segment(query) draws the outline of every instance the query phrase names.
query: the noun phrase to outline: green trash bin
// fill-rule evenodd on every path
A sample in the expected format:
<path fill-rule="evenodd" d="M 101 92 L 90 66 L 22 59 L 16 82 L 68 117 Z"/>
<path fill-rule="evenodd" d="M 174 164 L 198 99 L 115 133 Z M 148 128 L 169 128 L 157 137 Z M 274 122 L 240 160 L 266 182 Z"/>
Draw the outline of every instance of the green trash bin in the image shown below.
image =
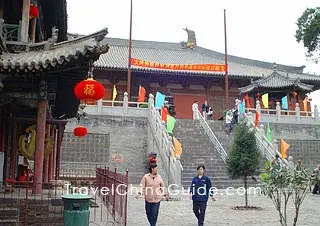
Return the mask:
<path fill-rule="evenodd" d="M 78 194 L 70 194 L 62 197 L 64 205 L 64 212 L 63 216 L 64 222 L 64 226 L 88 226 L 89 224 L 89 216 L 90 214 L 89 209 L 90 197 L 86 195 Z"/>

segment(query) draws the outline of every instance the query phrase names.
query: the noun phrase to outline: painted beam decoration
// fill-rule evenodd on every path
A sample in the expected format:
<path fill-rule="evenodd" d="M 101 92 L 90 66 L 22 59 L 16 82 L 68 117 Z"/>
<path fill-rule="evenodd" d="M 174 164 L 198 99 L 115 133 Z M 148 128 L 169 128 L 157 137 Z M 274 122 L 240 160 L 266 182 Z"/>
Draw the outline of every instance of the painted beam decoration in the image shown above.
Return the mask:
<path fill-rule="evenodd" d="M 154 62 L 146 61 L 134 58 L 131 58 L 131 66 L 136 66 L 150 68 L 162 69 L 171 70 L 181 70 L 200 71 L 210 71 L 221 72 L 225 72 L 226 68 L 225 64 L 162 64 Z"/>

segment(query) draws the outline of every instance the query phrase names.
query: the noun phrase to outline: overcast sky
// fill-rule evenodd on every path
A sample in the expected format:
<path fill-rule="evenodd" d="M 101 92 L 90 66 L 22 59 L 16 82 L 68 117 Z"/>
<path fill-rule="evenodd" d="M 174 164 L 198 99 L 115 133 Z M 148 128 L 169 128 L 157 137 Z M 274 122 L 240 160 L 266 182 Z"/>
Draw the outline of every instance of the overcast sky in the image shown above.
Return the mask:
<path fill-rule="evenodd" d="M 173 42 L 187 41 L 187 34 L 182 29 L 186 27 L 195 31 L 198 45 L 215 51 L 224 52 L 223 8 L 227 13 L 227 22 L 228 54 L 259 60 L 296 66 L 307 65 L 304 72 L 320 74 L 320 66 L 307 61 L 305 55 L 305 49 L 302 44 L 297 43 L 294 36 L 297 28 L 296 22 L 306 8 L 320 6 L 319 0 L 233 0 L 216 1 L 212 0 L 133 0 L 133 39 L 154 41 Z M 129 26 L 130 0 L 93 0 L 87 1 L 67 0 L 68 8 L 68 28 L 70 33 L 89 34 L 107 26 L 109 32 L 108 37 L 122 38 L 129 39 Z"/>

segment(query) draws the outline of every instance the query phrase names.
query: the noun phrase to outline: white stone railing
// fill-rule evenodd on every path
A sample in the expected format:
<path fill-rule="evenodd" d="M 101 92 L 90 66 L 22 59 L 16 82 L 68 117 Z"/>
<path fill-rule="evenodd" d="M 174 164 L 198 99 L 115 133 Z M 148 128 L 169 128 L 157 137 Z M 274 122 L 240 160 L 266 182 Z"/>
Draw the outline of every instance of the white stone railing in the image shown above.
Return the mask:
<path fill-rule="evenodd" d="M 148 120 L 153 138 L 157 146 L 158 152 L 163 164 L 165 165 L 166 172 L 168 176 L 170 182 L 181 186 L 181 176 L 182 166 L 179 159 L 176 159 L 173 154 L 174 148 L 172 139 L 167 132 L 164 124 L 161 119 L 161 115 L 154 105 L 154 96 L 150 93 L 148 102 L 128 102 L 128 95 L 125 91 L 123 101 L 98 100 L 97 105 L 87 105 L 83 111 L 89 115 L 99 115 L 120 116 L 143 117 L 148 118 Z"/>
<path fill-rule="evenodd" d="M 173 184 L 181 185 L 181 178 L 182 166 L 179 159 L 176 159 L 173 154 L 174 152 L 174 148 L 172 138 L 167 132 L 164 124 L 161 119 L 161 115 L 154 105 L 154 96 L 150 93 L 148 102 L 149 104 L 149 122 L 152 134 L 158 149 L 158 152 L 162 161 L 164 164 L 167 171 L 168 178 L 170 183 L 175 183 Z"/>
<path fill-rule="evenodd" d="M 219 141 L 210 127 L 207 122 L 202 115 L 198 109 L 197 112 L 200 124 L 208 136 L 209 136 L 210 140 L 214 146 L 214 149 L 217 150 L 224 162 L 226 163 L 227 156 L 228 156 L 226 152 Z"/>
<path fill-rule="evenodd" d="M 320 124 L 319 110 L 318 109 L 317 105 L 314 106 L 314 111 L 301 111 L 300 107 L 298 103 L 295 104 L 295 110 L 282 110 L 279 102 L 276 103 L 276 109 L 267 109 L 261 108 L 260 102 L 258 99 L 256 102 L 256 108 L 246 108 L 245 111 L 246 113 L 251 112 L 258 112 L 260 115 L 260 122 L 284 123 L 305 124 Z"/>
<path fill-rule="evenodd" d="M 97 101 L 97 105 L 86 105 L 85 109 L 84 110 L 87 114 L 92 115 L 100 115 L 121 116 L 142 117 L 148 117 L 148 103 L 146 102 L 132 102 L 128 101 L 128 96 L 127 92 L 125 92 L 123 101 L 121 101 L 101 100 Z"/>
<path fill-rule="evenodd" d="M 247 122 L 247 124 L 249 128 L 254 130 L 255 132 L 255 134 L 257 146 L 262 156 L 265 156 L 267 160 L 272 161 L 275 157 L 276 153 L 277 154 L 280 156 L 281 156 L 280 151 L 279 153 L 278 149 L 274 148 L 273 144 L 270 142 L 268 140 L 264 133 L 264 130 L 255 127 L 254 120 L 253 122 L 252 117 L 248 117 L 248 115 L 246 114 L 241 114 L 241 117 L 245 117 L 244 118 Z M 283 159 L 281 159 L 282 163 L 286 165 L 287 165 L 287 160 Z"/>

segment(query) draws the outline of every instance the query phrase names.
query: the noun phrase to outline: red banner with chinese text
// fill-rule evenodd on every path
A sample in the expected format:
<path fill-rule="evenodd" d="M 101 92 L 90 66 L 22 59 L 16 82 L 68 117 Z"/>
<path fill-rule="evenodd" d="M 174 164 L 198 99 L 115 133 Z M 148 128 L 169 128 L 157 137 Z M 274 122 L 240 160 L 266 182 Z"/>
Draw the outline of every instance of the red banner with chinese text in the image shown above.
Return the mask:
<path fill-rule="evenodd" d="M 227 69 L 226 68 L 224 64 L 163 64 L 147 61 L 142 60 L 134 58 L 131 58 L 131 66 L 137 66 L 149 68 L 163 69 L 170 70 L 182 70 L 201 71 L 210 71 L 223 72 Z"/>

